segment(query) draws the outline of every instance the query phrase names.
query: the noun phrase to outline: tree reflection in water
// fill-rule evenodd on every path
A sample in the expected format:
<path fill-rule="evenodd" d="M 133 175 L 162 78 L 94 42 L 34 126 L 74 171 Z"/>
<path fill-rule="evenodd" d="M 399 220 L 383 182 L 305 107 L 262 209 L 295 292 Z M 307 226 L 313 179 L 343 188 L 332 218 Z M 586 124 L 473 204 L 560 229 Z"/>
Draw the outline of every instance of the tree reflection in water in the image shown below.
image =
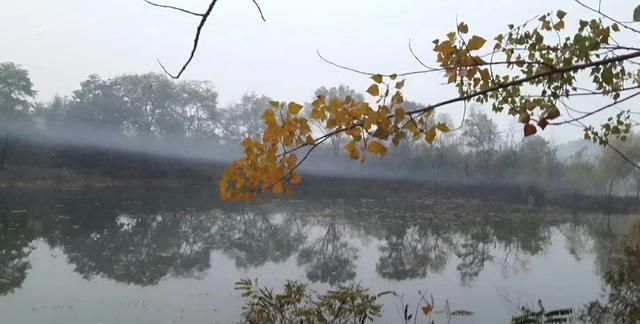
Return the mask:
<path fill-rule="evenodd" d="M 27 226 L 27 218 L 17 215 L 13 215 L 8 212 L 0 213 L 0 296 L 9 294 L 14 292 L 21 287 L 27 275 L 27 270 L 31 267 L 28 258 L 32 250 L 31 242 L 34 238 L 33 233 Z"/>
<path fill-rule="evenodd" d="M 354 246 L 345 240 L 345 236 L 344 225 L 338 225 L 334 222 L 330 222 L 326 227 L 324 235 L 307 245 L 303 247 L 298 255 L 298 264 L 304 265 L 307 273 L 307 278 L 312 282 L 317 282 L 328 283 L 332 285 L 340 284 L 355 278 L 356 274 L 355 269 L 355 262 L 358 257 L 358 251 Z"/>
<path fill-rule="evenodd" d="M 376 271 L 384 278 L 396 280 L 401 280 L 422 278 L 426 277 L 429 272 L 438 273 L 444 270 L 449 258 L 449 250 L 453 243 L 449 233 L 443 233 L 438 224 L 432 224 L 435 226 L 427 226 L 430 224 L 422 224 L 415 226 L 402 222 L 391 226 L 383 244 L 379 248 L 381 254 L 380 259 L 376 267 Z"/>
<path fill-rule="evenodd" d="M 121 203 L 122 197 L 103 196 L 87 198 L 78 194 L 61 200 L 51 199 L 46 204 L 36 199 L 38 195 L 20 195 L 22 201 L 0 201 L 0 295 L 10 294 L 19 289 L 29 274 L 30 254 L 38 241 L 62 252 L 75 271 L 88 281 L 97 276 L 140 286 L 156 285 L 165 278 L 203 278 L 211 267 L 211 252 L 217 251 L 230 258 L 237 269 L 254 269 L 269 263 L 280 263 L 293 259 L 305 271 L 308 281 L 339 285 L 356 279 L 361 249 L 371 244 L 376 252 L 375 269 L 380 278 L 396 281 L 425 278 L 444 271 L 450 262 L 454 262 L 463 285 L 472 285 L 488 264 L 499 265 L 504 276 L 526 270 L 531 257 L 543 253 L 551 244 L 552 231 L 565 235 L 565 248 L 577 261 L 590 252 L 594 254 L 597 268 L 603 279 L 607 299 L 598 303 L 608 316 L 619 318 L 637 317 L 640 306 L 640 225 L 615 225 L 615 218 L 604 217 L 594 220 L 578 215 L 571 216 L 547 211 L 499 206 L 480 207 L 464 201 L 458 205 L 418 205 L 408 200 L 405 207 L 388 207 L 387 202 L 362 204 L 345 200 L 337 212 L 333 202 L 325 202 L 319 205 L 281 202 L 271 204 L 247 206 L 209 205 L 188 201 L 177 203 L 164 196 L 167 202 Z M 61 207 L 51 207 L 51 201 L 58 203 Z M 589 309 L 593 314 L 596 307 L 594 302 Z"/>

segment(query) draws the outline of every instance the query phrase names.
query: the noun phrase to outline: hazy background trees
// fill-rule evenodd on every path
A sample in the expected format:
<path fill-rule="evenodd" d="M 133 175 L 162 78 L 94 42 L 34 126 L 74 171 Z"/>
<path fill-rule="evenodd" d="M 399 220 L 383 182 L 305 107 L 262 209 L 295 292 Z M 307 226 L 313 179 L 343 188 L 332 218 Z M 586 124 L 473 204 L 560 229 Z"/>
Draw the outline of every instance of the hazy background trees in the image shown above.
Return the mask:
<path fill-rule="evenodd" d="M 0 64 L 0 166 L 70 169 L 84 169 L 95 175 L 111 177 L 183 177 L 210 179 L 214 173 L 211 168 L 202 169 L 194 157 L 206 161 L 228 162 L 240 154 L 238 143 L 248 136 L 256 136 L 263 131 L 262 115 L 272 98 L 248 91 L 238 102 L 220 106 L 217 93 L 211 82 L 190 80 L 175 81 L 160 73 L 126 74 L 107 79 L 96 75 L 89 75 L 70 95 L 53 97 L 50 102 L 35 102 L 36 92 L 27 71 L 11 62 Z M 483 107 L 471 107 L 462 125 L 444 112 L 435 111 L 432 121 L 446 123 L 453 131 L 440 136 L 433 145 L 404 142 L 390 149 L 395 152 L 384 159 L 372 157 L 364 166 L 352 162 L 341 148 L 341 137 L 333 137 L 314 153 L 315 159 L 303 167 L 303 171 L 347 176 L 394 177 L 458 184 L 505 184 L 556 191 L 610 195 L 628 195 L 640 199 L 640 173 L 611 150 L 604 150 L 585 141 L 576 141 L 558 146 L 539 136 L 524 138 L 512 129 L 501 129 Z M 321 95 L 329 102 L 335 98 L 341 99 L 366 100 L 365 96 L 346 85 L 317 88 L 312 99 Z M 631 160 L 640 161 L 640 141 L 636 135 L 616 144 Z M 415 109 L 424 105 L 406 100 L 404 106 L 408 109 Z M 315 131 L 322 131 L 322 125 L 312 125 Z M 159 155 L 180 163 L 160 159 L 153 155 Z M 3 172 L 0 178 L 12 172 Z"/>

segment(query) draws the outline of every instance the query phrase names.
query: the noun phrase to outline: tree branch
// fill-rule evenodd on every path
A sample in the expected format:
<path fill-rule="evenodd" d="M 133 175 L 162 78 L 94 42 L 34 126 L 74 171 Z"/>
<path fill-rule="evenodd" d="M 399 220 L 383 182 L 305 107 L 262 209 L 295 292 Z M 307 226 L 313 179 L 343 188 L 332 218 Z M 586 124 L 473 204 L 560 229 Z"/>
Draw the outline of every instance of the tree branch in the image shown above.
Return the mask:
<path fill-rule="evenodd" d="M 259 12 L 261 19 L 266 22 L 266 20 L 263 14 L 262 10 L 257 1 L 258 0 L 252 0 L 252 1 L 256 7 Z"/>
<path fill-rule="evenodd" d="M 413 50 L 411 44 L 411 38 L 409 38 L 408 45 L 409 50 L 412 55 L 417 62 L 422 66 L 427 69 L 433 70 L 434 68 L 427 65 L 419 58 Z"/>
<path fill-rule="evenodd" d="M 205 15 L 204 14 L 191 11 L 181 8 L 172 6 L 159 4 L 152 2 L 148 0 L 142 0 L 145 2 L 150 5 L 162 8 L 170 9 L 179 11 L 185 13 L 190 14 L 196 16 L 202 17 Z"/>
<path fill-rule="evenodd" d="M 169 72 L 159 59 L 157 59 L 160 66 L 167 75 L 174 79 L 179 79 L 193 60 L 199 44 L 201 32 L 218 0 L 211 0 L 211 1 L 207 9 L 204 13 L 198 13 L 181 8 L 167 5 L 158 4 L 147 0 L 142 0 L 150 5 L 162 8 L 170 9 L 196 16 L 201 17 L 201 19 L 197 27 L 195 36 L 194 36 L 192 48 L 188 58 L 176 75 Z M 252 0 L 259 12 L 262 20 L 266 21 L 257 0 Z"/>
<path fill-rule="evenodd" d="M 593 115 L 607 109 L 612 107 L 618 104 L 633 98 L 639 95 L 640 95 L 640 92 L 636 92 L 636 93 L 614 102 L 606 105 L 602 107 L 584 114 L 584 115 L 564 121 L 558 122 L 554 122 L 548 124 L 556 126 L 566 124 L 573 122 L 578 121 Z"/>
<path fill-rule="evenodd" d="M 174 79 L 178 79 L 184 72 L 193 59 L 197 50 L 199 43 L 201 32 L 214 7 L 218 0 L 212 0 L 209 5 L 207 9 L 204 14 L 198 15 L 202 17 L 198 26 L 197 27 L 195 36 L 193 42 L 193 46 L 189 56 L 187 60 L 183 65 L 177 74 L 173 74 L 168 71 L 158 58 L 158 62 L 161 67 L 165 73 Z M 177 8 L 171 8 L 173 9 L 180 10 Z"/>
<path fill-rule="evenodd" d="M 530 82 L 537 79 L 551 76 L 557 74 L 581 70 L 596 66 L 628 60 L 633 58 L 640 57 L 640 51 L 614 57 L 607 58 L 602 60 L 576 65 L 562 67 L 554 69 L 541 73 L 536 74 L 529 77 L 514 80 L 509 82 L 498 84 L 484 90 L 457 97 L 424 107 L 406 112 L 408 116 L 416 115 L 420 116 L 439 107 L 462 101 L 467 101 L 473 98 L 514 86 Z M 322 140 L 335 135 L 365 125 L 361 122 L 332 131 L 317 138 L 316 137 L 315 142 Z M 302 144 L 280 154 L 280 156 L 292 153 L 312 144 Z M 360 73 L 368 73 L 345 67 L 345 69 Z M 394 116 L 389 114 L 388 119 Z"/>

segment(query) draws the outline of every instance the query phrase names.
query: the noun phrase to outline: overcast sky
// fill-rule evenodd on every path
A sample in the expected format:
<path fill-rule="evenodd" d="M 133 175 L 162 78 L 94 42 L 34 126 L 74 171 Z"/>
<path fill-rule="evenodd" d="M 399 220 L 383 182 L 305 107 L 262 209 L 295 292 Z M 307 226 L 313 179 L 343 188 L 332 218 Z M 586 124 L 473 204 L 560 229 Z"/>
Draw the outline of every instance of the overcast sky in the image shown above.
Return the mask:
<path fill-rule="evenodd" d="M 431 1 L 423 0 L 259 0 L 267 20 L 262 22 L 251 0 L 220 0 L 203 32 L 198 54 L 183 78 L 210 80 L 219 92 L 222 105 L 238 100 L 243 93 L 253 91 L 281 100 L 310 101 L 316 87 L 346 84 L 363 91 L 371 82 L 366 77 L 329 66 L 316 56 L 316 50 L 338 63 L 373 72 L 389 73 L 409 71 L 421 68 L 408 51 L 407 42 L 411 37 L 415 49 L 426 62 L 434 62 L 431 41 L 455 29 L 456 18 L 469 24 L 471 33 L 489 36 L 504 32 L 508 23 L 522 23 L 537 14 L 559 9 L 568 11 L 571 19 L 593 16 L 570 0 L 523 1 L 494 0 L 490 1 L 468 0 Z M 174 11 L 152 7 L 139 0 L 13 0 L 4 2 L 0 15 L 1 44 L 0 61 L 13 61 L 28 69 L 39 93 L 38 99 L 46 101 L 56 94 L 66 95 L 78 87 L 79 82 L 94 73 L 107 78 L 126 73 L 162 72 L 155 59 L 161 59 L 170 70 L 176 71 L 188 55 L 198 18 Z M 437 75 L 414 77 L 408 80 L 405 95 L 410 100 L 428 103 L 455 96 L 455 90 L 442 84 L 444 79 Z M 603 9 L 615 16 L 630 19 L 636 1 L 603 0 Z M 581 137 L 581 130 L 569 127 L 545 132 L 547 137 L 557 143 Z M 204 11 L 209 0 L 168 0 L 161 3 L 176 5 L 196 11 Z M 452 106 L 442 110 L 460 119 L 462 107 Z M 507 124 L 506 119 L 495 115 L 503 129 Z M 584 0 L 596 6 L 598 1 Z"/>

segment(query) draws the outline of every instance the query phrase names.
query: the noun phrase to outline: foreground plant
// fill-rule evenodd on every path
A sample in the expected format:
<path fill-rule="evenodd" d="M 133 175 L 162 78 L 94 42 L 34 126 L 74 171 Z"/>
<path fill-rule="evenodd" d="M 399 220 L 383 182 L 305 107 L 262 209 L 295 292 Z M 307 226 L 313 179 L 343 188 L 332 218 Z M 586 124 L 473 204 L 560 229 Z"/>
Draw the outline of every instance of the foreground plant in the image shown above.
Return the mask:
<path fill-rule="evenodd" d="M 243 317 L 243 323 L 268 324 L 306 323 L 312 324 L 321 323 L 357 323 L 361 324 L 371 322 L 381 314 L 381 306 L 378 299 L 387 293 L 373 295 L 358 285 L 337 288 L 321 295 L 311 290 L 304 284 L 294 281 L 288 281 L 285 285 L 282 293 L 275 293 L 269 288 L 259 288 L 256 282 L 247 279 L 236 282 L 236 289 L 241 291 L 245 302 Z"/>

